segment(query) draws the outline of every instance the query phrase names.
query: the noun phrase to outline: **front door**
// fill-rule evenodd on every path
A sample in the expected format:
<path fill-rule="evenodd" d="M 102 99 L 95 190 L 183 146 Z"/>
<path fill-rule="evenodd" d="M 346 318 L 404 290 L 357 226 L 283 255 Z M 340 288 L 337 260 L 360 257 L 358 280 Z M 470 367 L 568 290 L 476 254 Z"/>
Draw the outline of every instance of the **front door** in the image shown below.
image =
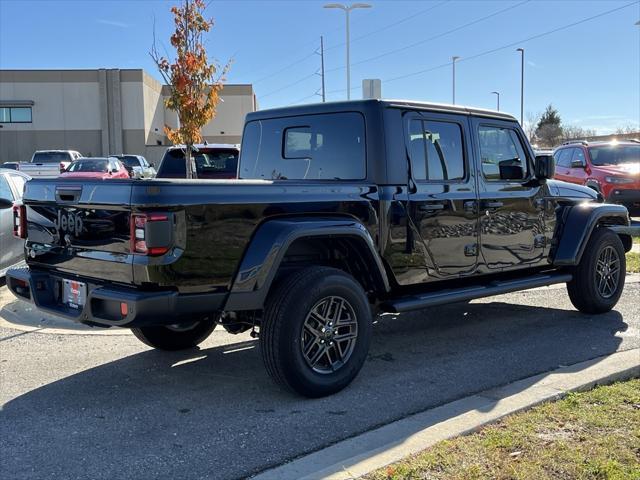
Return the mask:
<path fill-rule="evenodd" d="M 478 160 L 480 231 L 480 239 L 482 258 L 484 262 L 483 271 L 507 270 L 525 267 L 545 261 L 544 200 L 544 190 L 533 177 L 533 155 L 524 138 L 522 131 L 511 122 L 474 118 L 472 122 Z"/>
<path fill-rule="evenodd" d="M 476 179 L 469 142 L 469 126 L 467 117 L 450 114 L 424 113 L 411 112 L 405 115 L 405 139 L 409 160 L 408 211 L 416 238 L 411 239 L 416 250 L 422 253 L 425 280 L 452 278 L 473 273 L 478 262 L 478 224 Z"/>

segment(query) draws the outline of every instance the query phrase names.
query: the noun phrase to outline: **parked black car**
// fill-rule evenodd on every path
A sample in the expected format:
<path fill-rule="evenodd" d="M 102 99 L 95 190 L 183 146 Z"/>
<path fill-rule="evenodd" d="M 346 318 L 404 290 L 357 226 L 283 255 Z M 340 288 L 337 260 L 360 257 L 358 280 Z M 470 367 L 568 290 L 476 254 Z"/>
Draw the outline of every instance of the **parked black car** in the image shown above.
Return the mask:
<path fill-rule="evenodd" d="M 177 180 L 86 182 L 35 180 L 27 184 L 22 228 L 27 231 L 27 268 L 10 270 L 7 283 L 12 292 L 43 309 L 93 326 L 129 326 L 140 340 L 155 348 L 171 350 L 193 347 L 204 340 L 218 323 L 234 334 L 251 328 L 259 337 L 265 368 L 276 381 L 306 396 L 333 394 L 353 381 L 366 359 L 372 332 L 372 312 L 402 312 L 556 283 L 566 283 L 571 301 L 582 312 L 594 314 L 612 310 L 622 293 L 625 280 L 625 252 L 632 247 L 628 212 L 623 206 L 598 203 L 592 189 L 551 180 L 555 169 L 552 156 L 535 156 L 518 122 L 511 115 L 469 108 L 400 101 L 367 100 L 302 106 L 255 112 L 247 116 L 238 169 L 240 180 Z M 48 220 L 31 222 L 36 213 Z"/>

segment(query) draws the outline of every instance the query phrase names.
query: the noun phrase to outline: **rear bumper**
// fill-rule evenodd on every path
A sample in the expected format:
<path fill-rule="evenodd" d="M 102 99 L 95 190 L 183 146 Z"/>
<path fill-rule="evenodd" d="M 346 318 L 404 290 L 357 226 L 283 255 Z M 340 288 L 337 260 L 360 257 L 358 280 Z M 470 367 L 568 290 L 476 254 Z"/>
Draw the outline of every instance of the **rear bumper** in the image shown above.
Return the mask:
<path fill-rule="evenodd" d="M 214 313 L 221 309 L 226 299 L 227 293 L 214 293 L 180 294 L 174 291 L 144 291 L 111 285 L 100 285 L 89 279 L 79 278 L 72 278 L 87 284 L 86 303 L 82 309 L 76 309 L 63 304 L 61 298 L 61 282 L 64 277 L 44 271 L 36 271 L 26 267 L 8 270 L 6 277 L 7 286 L 16 297 L 34 304 L 38 309 L 67 318 L 76 322 L 105 327 L 117 326 L 124 327 L 133 327 L 174 324 L 193 319 L 194 316 Z"/>

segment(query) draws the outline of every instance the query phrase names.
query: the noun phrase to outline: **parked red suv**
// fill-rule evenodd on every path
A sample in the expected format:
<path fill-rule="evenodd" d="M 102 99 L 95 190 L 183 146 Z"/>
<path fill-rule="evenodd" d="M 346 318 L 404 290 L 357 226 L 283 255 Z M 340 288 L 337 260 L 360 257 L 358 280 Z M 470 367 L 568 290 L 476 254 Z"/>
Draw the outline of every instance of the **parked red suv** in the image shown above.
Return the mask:
<path fill-rule="evenodd" d="M 554 153 L 556 168 L 555 179 L 588 186 L 601 193 L 607 202 L 623 204 L 629 208 L 634 207 L 640 207 L 640 140 L 625 140 L 623 141 L 595 142 L 580 141 L 576 142 L 568 142 L 557 148 Z"/>

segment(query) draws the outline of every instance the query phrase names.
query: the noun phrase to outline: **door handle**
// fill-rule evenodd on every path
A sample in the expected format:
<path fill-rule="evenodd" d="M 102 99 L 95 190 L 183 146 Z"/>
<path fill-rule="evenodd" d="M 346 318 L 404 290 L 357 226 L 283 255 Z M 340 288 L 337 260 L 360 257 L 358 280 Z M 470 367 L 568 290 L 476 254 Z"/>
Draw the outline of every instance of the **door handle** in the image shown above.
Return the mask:
<path fill-rule="evenodd" d="M 495 209 L 502 207 L 504 204 L 503 202 L 499 201 L 487 201 L 482 203 L 484 208 Z"/>
<path fill-rule="evenodd" d="M 426 203 L 428 204 L 423 204 L 419 205 L 418 209 L 421 211 L 431 211 L 442 210 L 445 208 L 444 204 L 438 203 Z"/>

